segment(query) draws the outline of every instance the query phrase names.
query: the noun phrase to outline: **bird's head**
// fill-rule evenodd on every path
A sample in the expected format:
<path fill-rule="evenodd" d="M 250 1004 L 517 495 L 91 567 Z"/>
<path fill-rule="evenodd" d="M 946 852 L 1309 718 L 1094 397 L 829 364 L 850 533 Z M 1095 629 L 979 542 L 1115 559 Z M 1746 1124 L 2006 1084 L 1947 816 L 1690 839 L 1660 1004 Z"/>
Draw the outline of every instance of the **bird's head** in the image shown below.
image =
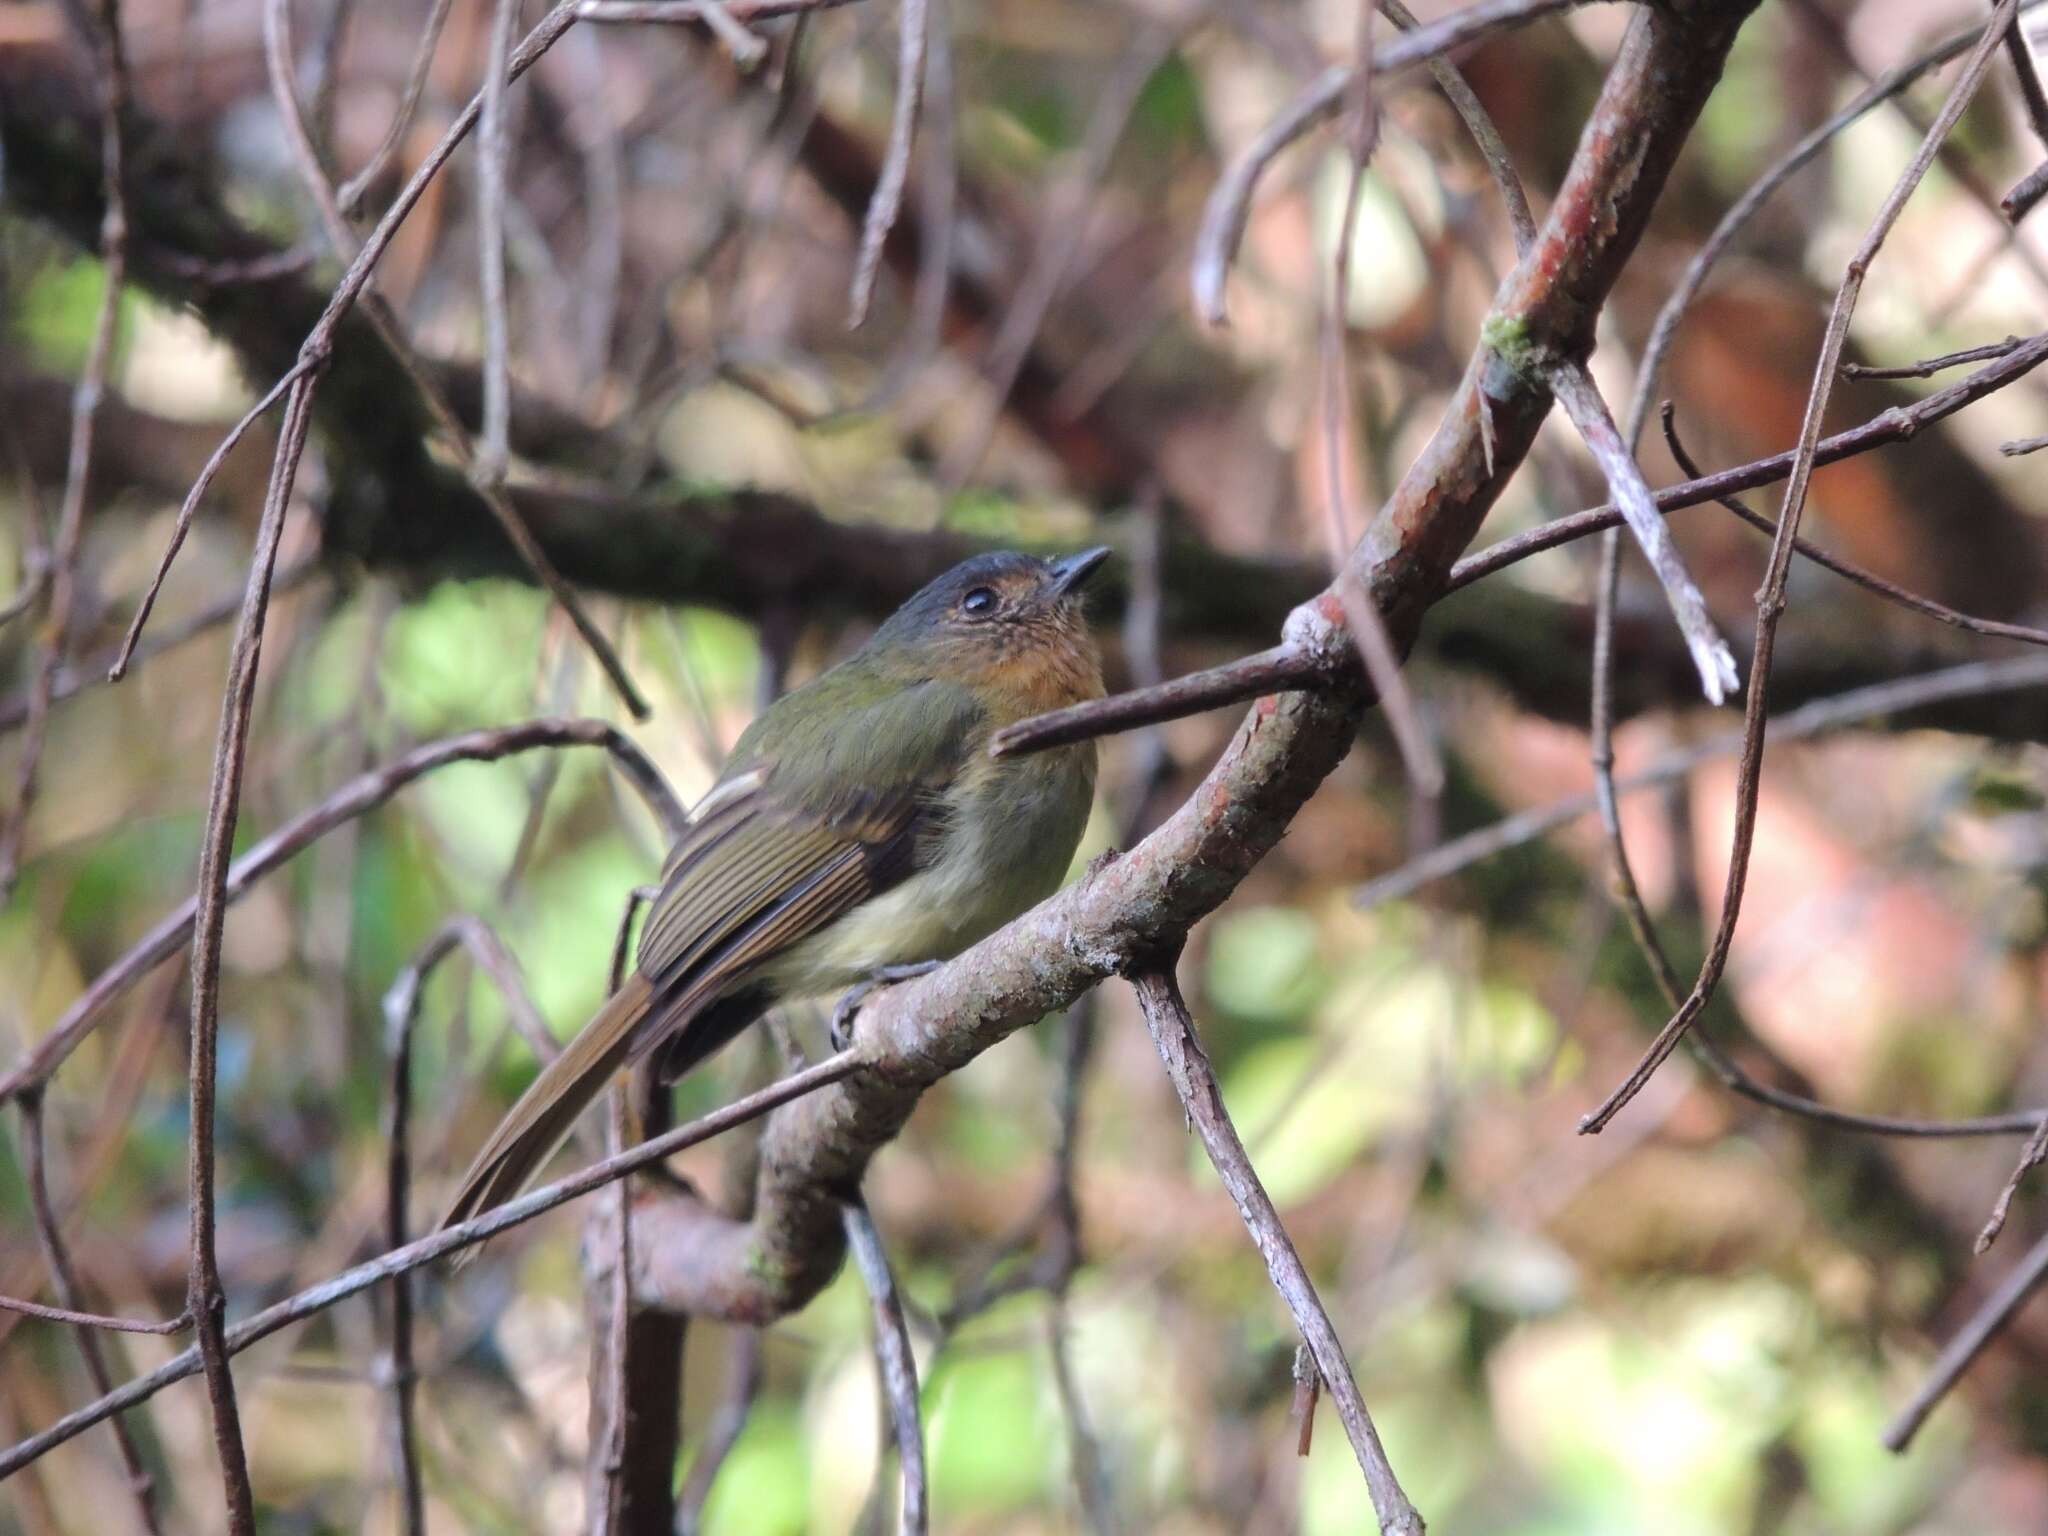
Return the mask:
<path fill-rule="evenodd" d="M 1111 552 L 1101 546 L 1053 561 L 1013 551 L 973 556 L 930 582 L 904 603 L 877 631 L 866 648 L 870 656 L 890 666 L 956 681 L 1009 706 L 1001 713 L 1031 713 L 1100 695 L 1102 688 L 1099 658 L 1085 619 L 1083 587 Z"/>

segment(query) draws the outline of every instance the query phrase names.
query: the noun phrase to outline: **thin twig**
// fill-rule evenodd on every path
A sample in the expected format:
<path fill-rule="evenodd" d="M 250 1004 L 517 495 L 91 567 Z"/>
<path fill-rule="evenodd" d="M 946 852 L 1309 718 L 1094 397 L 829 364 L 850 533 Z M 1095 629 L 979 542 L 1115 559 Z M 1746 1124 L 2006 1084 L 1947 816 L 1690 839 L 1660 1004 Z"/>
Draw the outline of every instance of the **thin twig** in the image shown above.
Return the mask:
<path fill-rule="evenodd" d="M 159 637 L 140 643 L 129 665 L 169 652 L 227 623 L 238 614 L 242 595 L 237 589 L 200 609 Z M 108 683 L 120 650 L 118 644 L 94 656 L 63 666 L 54 680 L 52 703 L 59 703 L 89 689 Z M 323 569 L 318 555 L 297 560 L 277 573 L 272 586 L 277 594 L 298 589 Z M 26 723 L 29 702 L 26 693 L 0 700 L 0 734 L 17 729 Z"/>
<path fill-rule="evenodd" d="M 1259 1178 L 1223 1105 L 1221 1092 L 1169 964 L 1131 976 L 1131 983 L 1175 1090 L 1217 1173 L 1233 1199 L 1279 1293 L 1293 1315 L 1327 1385 L 1358 1459 L 1381 1530 L 1391 1536 L 1422 1536 L 1423 1521 L 1406 1496 L 1388 1460 L 1332 1324 L 1300 1258 Z"/>
<path fill-rule="evenodd" d="M 487 924 L 466 914 L 445 922 L 398 973 L 383 998 L 388 1079 L 385 1131 L 387 1145 L 385 1239 L 389 1249 L 401 1248 L 408 1240 L 411 1167 L 410 1129 L 412 1044 L 426 980 L 450 954 L 463 949 L 501 993 L 508 1021 L 544 1061 L 553 1058 L 554 1042 L 519 974 L 516 962 Z M 424 1488 L 417 1443 L 416 1378 L 412 1327 L 414 1299 L 410 1274 L 398 1274 L 392 1280 L 389 1344 L 381 1370 L 393 1397 L 393 1455 L 404 1531 L 410 1536 L 424 1532 Z"/>
<path fill-rule="evenodd" d="M 675 1510 L 673 1469 L 680 1449 L 683 1352 L 688 1319 L 637 1308 L 631 1290 L 637 1227 L 631 1181 L 620 1180 L 591 1208 L 585 1234 L 586 1310 L 592 1339 L 585 1483 L 590 1529 L 611 1536 L 674 1528 Z M 624 1075 L 608 1095 L 603 1156 L 617 1155 L 627 1144 L 659 1135 L 670 1127 L 672 1100 L 657 1063 L 648 1060 Z M 632 939 L 636 918 L 660 887 L 643 885 L 629 891 L 617 928 L 608 970 L 607 995 L 615 994 L 625 983 L 632 959 Z"/>
<path fill-rule="evenodd" d="M 422 775 L 454 762 L 491 761 L 532 750 L 576 745 L 602 747 L 626 775 L 673 840 L 687 823 L 686 813 L 656 769 L 635 744 L 607 721 L 550 719 L 476 731 L 423 744 L 391 762 L 358 775 L 251 847 L 228 871 L 225 894 L 230 902 L 245 893 L 254 883 L 325 834 L 380 805 Z M 0 1078 L 0 1102 L 50 1079 L 112 1002 L 185 944 L 193 930 L 197 902 L 189 897 L 96 977 L 22 1060 Z"/>
<path fill-rule="evenodd" d="M 1192 258 L 1191 281 L 1195 311 L 1209 326 L 1227 325 L 1227 278 L 1249 220 L 1253 195 L 1267 168 L 1287 147 L 1343 105 L 1355 71 L 1350 66 L 1332 66 L 1283 109 L 1221 177 L 1206 203 Z M 1522 25 L 1587 0 L 1483 0 L 1375 48 L 1371 63 L 1374 76 L 1383 76 L 1440 56 L 1493 31 Z"/>
<path fill-rule="evenodd" d="M 397 976 L 383 998 L 387 1066 L 385 1243 L 390 1250 L 402 1247 L 408 1239 L 411 1162 L 410 1146 L 411 1074 L 413 1032 L 426 975 L 458 944 L 455 935 L 445 925 Z M 417 1443 L 415 1359 L 413 1349 L 413 1287 L 409 1273 L 392 1276 L 389 1341 L 383 1363 L 385 1382 L 392 1394 L 392 1452 L 399 1495 L 401 1529 L 409 1536 L 421 1536 L 425 1529 L 424 1486 Z"/>
<path fill-rule="evenodd" d="M 486 43 L 486 68 L 478 142 L 479 170 L 477 200 L 480 297 L 484 336 L 482 419 L 472 474 L 477 480 L 501 485 L 509 462 L 510 385 L 504 237 L 506 182 L 509 154 L 506 102 L 507 61 L 519 8 L 518 0 L 496 0 Z"/>
<path fill-rule="evenodd" d="M 864 1202 L 857 1199 L 844 1202 L 842 1211 L 848 1243 L 871 1301 L 876 1355 L 899 1457 L 902 1488 L 899 1519 L 900 1536 L 924 1536 L 929 1529 L 928 1499 L 918 1379 L 901 1297 L 880 1234 Z"/>
<path fill-rule="evenodd" d="M 810 13 L 855 4 L 859 0 L 726 0 L 719 6 L 703 0 L 580 0 L 576 13 L 577 19 L 596 23 L 700 25 L 716 32 L 720 24 L 710 15 L 714 8 L 722 13 L 723 21 L 742 28 L 747 23 L 793 16 L 800 18 Z M 719 34 L 742 68 L 753 68 L 759 61 L 755 49 L 734 38 Z M 765 41 L 750 33 L 743 34 L 761 46 L 764 55 Z"/>
<path fill-rule="evenodd" d="M 867 319 L 887 237 L 901 210 L 923 93 L 929 0 L 900 0 L 896 100 L 885 158 L 863 222 L 850 291 L 848 328 L 857 330 Z"/>
<path fill-rule="evenodd" d="M 862 1071 L 864 1064 L 859 1050 L 842 1051 L 696 1120 L 460 1224 L 444 1228 L 349 1269 L 250 1316 L 227 1331 L 226 1350 L 231 1356 L 344 1300 L 457 1251 L 471 1247 L 627 1175 Z M 166 1387 L 202 1372 L 198 1348 L 194 1347 L 0 1453 L 0 1481 L 108 1417 L 149 1399 Z"/>
<path fill-rule="evenodd" d="M 2048 632 L 2035 627 L 1976 617 L 1929 599 L 1804 540 L 1795 540 L 1795 545 L 1804 557 L 1885 599 L 1961 631 L 2038 646 L 2048 646 Z M 1661 420 L 1666 442 L 1675 461 L 1689 478 L 1700 479 L 1700 471 L 1677 435 L 1672 402 L 1666 401 L 1662 409 Z M 1715 497 L 1716 503 L 1758 530 L 1775 534 L 1776 523 L 1731 497 Z"/>
<path fill-rule="evenodd" d="M 480 467 L 476 448 L 436 382 L 430 377 L 369 282 L 394 231 L 458 143 L 482 117 L 482 97 L 472 99 L 359 249 L 313 143 L 293 85 L 288 0 L 265 0 L 265 61 L 295 163 L 338 255 L 350 260 L 349 269 L 306 341 L 301 356 L 325 356 L 341 318 L 357 304 L 417 393 L 509 544 L 537 582 L 564 611 L 635 718 L 648 719 L 649 707 L 614 649 L 545 552 L 487 464 Z M 575 22 L 575 0 L 560 0 L 506 62 L 506 80 L 516 79 Z"/>
<path fill-rule="evenodd" d="M 2048 448 L 2048 434 L 2034 437 L 2007 441 L 2001 444 L 2000 449 L 2001 454 L 2008 457 L 2020 457 Z"/>
<path fill-rule="evenodd" d="M 1878 366 L 1847 362 L 1841 365 L 1842 377 L 1849 379 L 1878 379 L 1889 380 L 1927 378 L 1952 367 L 2003 357 L 2025 344 L 2019 336 L 2009 336 L 2002 341 L 1959 350 L 1902 365 Z"/>
<path fill-rule="evenodd" d="M 1881 104 L 1896 97 L 1926 74 L 1965 52 L 1981 37 L 1981 29 L 1966 29 L 1874 81 L 1834 115 L 1804 136 L 1761 174 L 1723 215 L 1707 239 L 1698 247 L 1655 319 L 1638 366 L 1635 392 L 1625 438 L 1632 447 L 1639 445 L 1650 402 L 1654 401 L 1664 362 L 1682 319 L 1716 265 L 1750 221 L 1788 181 L 1845 130 Z"/>
<path fill-rule="evenodd" d="M 378 146 L 357 174 L 342 184 L 335 197 L 342 215 L 352 217 L 370 187 L 383 175 L 402 142 L 416 112 L 430 73 L 432 60 L 452 4 L 452 0 L 434 0 L 410 64 L 400 102 Z"/>
<path fill-rule="evenodd" d="M 1503 139 L 1476 93 L 1455 66 L 1439 54 L 1430 57 L 1426 64 L 1435 82 L 1467 128 L 1502 197 L 1517 254 L 1525 254 L 1536 238 L 1537 229 L 1527 196 Z M 1400 31 L 1414 31 L 1420 24 L 1399 0 L 1377 0 L 1378 8 Z"/>
<path fill-rule="evenodd" d="M 2044 164 L 2018 182 L 2000 201 L 1999 208 L 2009 222 L 2015 225 L 2028 215 L 2048 194 L 2048 162 Z"/>
<path fill-rule="evenodd" d="M 1990 216 L 1995 232 L 1995 243 L 1982 260 L 1983 265 L 2000 256 L 2009 256 L 2030 273 L 2038 288 L 2048 288 L 2048 265 L 2026 244 L 2019 241 L 2009 219 L 2003 213 L 1997 193 L 1978 172 L 1971 156 L 1959 145 L 1944 143 L 1936 152 L 1943 167 L 1969 199 Z M 1791 0 L 1791 4 L 1834 56 L 1866 82 L 1870 77 L 1840 20 L 1817 0 Z M 1890 98 L 1891 111 L 1918 137 L 1924 137 L 1930 126 L 1925 115 L 1903 94 Z M 1964 285 L 1969 289 L 1977 288 L 1980 278 L 1973 274 Z M 2039 0 L 2028 0 L 2021 10 L 2028 9 Z"/>
<path fill-rule="evenodd" d="M 257 533 L 247 585 L 231 648 L 199 860 L 192 931 L 190 1040 L 188 1082 L 188 1179 L 190 1223 L 187 1306 L 193 1317 L 204 1370 L 217 1454 L 222 1468 L 231 1536 L 255 1536 L 254 1504 L 225 1335 L 226 1296 L 216 1254 L 216 1169 L 214 1133 L 222 954 L 232 844 L 238 818 L 270 586 L 293 478 L 310 430 L 314 372 L 306 372 L 291 387 L 273 471 Z"/>
<path fill-rule="evenodd" d="M 1135 690 L 1036 716 L 993 732 L 988 749 L 991 756 L 1001 758 L 1025 755 L 1084 740 L 1184 717 L 1277 692 L 1327 684 L 1338 675 L 1328 663 L 1307 651 L 1287 643 L 1152 687 Z"/>
<path fill-rule="evenodd" d="M 2012 1173 L 2003 1187 L 1986 1222 L 1974 1242 L 1974 1252 L 1980 1256 L 1988 1251 L 2002 1232 L 2008 1218 L 2011 1205 L 2027 1175 L 2048 1159 L 2048 1116 L 2043 1116 L 2037 1128 L 2025 1145 Z"/>
<path fill-rule="evenodd" d="M 46 1165 L 46 1139 L 41 1094 L 30 1094 L 20 1099 L 25 1170 L 38 1240 L 54 1293 L 64 1305 L 62 1309 L 40 1309 L 46 1320 L 76 1324 L 74 1338 L 95 1391 L 103 1395 L 112 1390 L 112 1379 L 95 1329 L 165 1335 L 182 1330 L 187 1320 L 182 1316 L 164 1324 L 138 1324 L 126 1319 L 98 1318 L 67 1310 L 77 1297 L 79 1288 L 49 1192 Z M 130 1490 L 136 1501 L 138 1520 L 143 1530 L 153 1536 L 162 1530 L 153 1498 L 153 1484 L 124 1417 L 116 1415 L 109 1424 Z M 49 1317 L 51 1310 L 66 1311 L 63 1317 Z"/>
<path fill-rule="evenodd" d="M 2016 1267 L 1942 1351 L 1921 1387 L 1885 1430 L 1881 1441 L 1894 1453 L 1904 1452 L 1933 1408 L 1947 1395 L 1978 1355 L 2048 1275 L 2048 1234 L 2044 1234 Z"/>
<path fill-rule="evenodd" d="M 1858 426 L 1821 441 L 1811 456 L 1815 467 L 1831 464 L 1916 435 L 1928 426 L 2017 381 L 2048 360 L 2048 333 L 2035 336 L 2013 353 L 1909 406 L 1894 406 Z M 1531 556 L 1622 523 L 1622 515 L 1610 505 L 1560 517 L 1459 559 L 1446 579 L 1447 594 Z M 1668 487 L 1655 495 L 1656 506 L 1665 513 L 1787 479 L 1794 465 L 1798 450 L 1787 450 L 1705 478 Z"/>
<path fill-rule="evenodd" d="M 282 399 L 289 388 L 321 361 L 314 356 L 303 356 L 242 417 L 215 448 L 182 503 L 171 537 L 105 676 L 110 683 L 124 678 L 171 566 L 180 551 L 201 502 L 229 455 L 254 423 Z"/>
<path fill-rule="evenodd" d="M 629 1425 L 629 1357 L 633 1315 L 630 1279 L 632 1260 L 631 1181 L 622 1179 L 604 1193 L 609 1212 L 601 1208 L 595 1219 L 602 1222 L 609 1214 L 612 1239 L 603 1331 L 592 1347 L 599 1352 L 593 1367 L 591 1413 L 602 1418 L 603 1434 L 592 1432 L 588 1455 L 591 1462 L 587 1483 L 598 1506 L 590 1527 L 601 1536 L 624 1536 Z M 626 1146 L 631 1108 L 626 1084 L 616 1081 L 606 1096 L 605 1155 L 614 1157 Z M 617 948 L 622 953 L 637 903 L 637 893 L 629 901 Z M 623 966 L 614 960 L 613 992 L 622 978 Z"/>
<path fill-rule="evenodd" d="M 109 1049 L 111 1065 L 94 1106 L 92 1135 L 77 1162 L 76 1189 L 59 1219 L 67 1227 L 115 1170 L 137 1106 L 151 1078 L 153 1050 L 170 1030 L 170 998 L 181 979 L 181 970 L 166 970 L 130 1011 L 129 1032 Z M 12 1293 L 31 1292 L 47 1278 L 40 1256 L 18 1251 L 0 1274 L 0 1288 Z M 22 1318 L 19 1313 L 0 1314 L 0 1346 L 12 1335 Z"/>
<path fill-rule="evenodd" d="M 2048 94 L 2044 89 L 2030 45 L 2019 17 L 2015 15 L 2006 30 L 2004 41 L 2015 72 L 2027 118 L 2037 140 L 2044 149 L 2048 149 Z"/>
<path fill-rule="evenodd" d="M 129 97 L 128 69 L 121 33 L 119 0 L 100 0 L 95 48 L 101 108 L 101 175 L 104 204 L 100 233 L 102 290 L 85 363 L 73 396 L 65 485 L 47 577 L 48 604 L 16 772 L 12 807 L 0 820 L 0 906 L 13 892 L 34 798 L 56 676 L 69 641 L 76 601 L 84 516 L 99 410 L 106 389 L 124 287 L 128 238 L 123 137 Z"/>
<path fill-rule="evenodd" d="M 2005 44 L 2015 72 L 2027 118 L 2037 141 L 2048 149 L 2048 92 L 2044 90 L 2031 45 L 2017 14 L 2006 29 Z M 2000 203 L 2000 211 L 2015 225 L 2048 191 L 2048 164 L 2044 164 L 2015 187 Z"/>
<path fill-rule="evenodd" d="M 1752 844 L 1763 760 L 1769 672 L 1796 535 L 1816 459 L 1821 424 L 1864 277 L 1906 203 L 1977 88 L 2016 9 L 2017 0 L 2002 0 L 1914 157 L 1892 189 L 1848 265 L 1824 339 L 1765 576 L 1760 590 L 1744 723 L 1745 740 L 1739 763 L 1730 858 L 1719 922 L 1693 988 L 1628 1076 L 1580 1125 L 1582 1133 L 1597 1133 L 1640 1089 L 1685 1034 L 1716 991 L 1727 962 L 1741 908 Z"/>
<path fill-rule="evenodd" d="M 1548 370 L 1549 384 L 1606 478 L 1612 496 L 1664 592 L 1700 676 L 1703 693 L 1716 706 L 1741 686 L 1735 659 L 1714 624 L 1703 597 L 1684 564 L 1631 449 L 1618 430 L 1588 370 L 1581 361 L 1565 359 Z"/>
<path fill-rule="evenodd" d="M 1319 320 L 1322 384 L 1323 495 L 1329 560 L 1352 638 L 1393 734 L 1410 793 L 1410 835 L 1415 847 L 1434 843 L 1445 772 L 1434 738 L 1403 676 L 1400 657 L 1381 613 L 1347 568 L 1353 541 L 1343 446 L 1352 422 L 1348 351 L 1352 248 L 1366 172 L 1378 137 L 1378 116 L 1372 90 L 1372 10 L 1360 7 L 1358 53 L 1349 90 L 1347 137 L 1350 144 L 1350 171 L 1338 229 L 1331 284 Z"/>
<path fill-rule="evenodd" d="M 1995 661 L 1975 662 L 1864 687 L 1812 702 L 1769 720 L 1772 740 L 1786 743 L 1957 699 L 2048 687 L 2048 657 L 2023 656 Z M 1484 859 L 1531 842 L 1599 808 L 1595 793 L 1588 792 L 1557 800 L 1554 804 L 1514 815 L 1448 841 L 1357 888 L 1353 898 L 1362 908 L 1401 898 Z M 1682 779 L 1701 765 L 1739 752 L 1743 738 L 1740 731 L 1725 733 L 1667 752 L 1638 772 L 1616 779 L 1617 793 L 1632 794 Z M 2027 1130 L 2032 1121 L 2018 1119 L 2009 1129 Z"/>
<path fill-rule="evenodd" d="M 189 1318 L 182 1314 L 169 1320 L 159 1321 L 77 1311 L 66 1307 L 47 1305 L 16 1297 L 0 1296 L 0 1309 L 37 1320 L 91 1330 L 170 1336 L 183 1331 L 190 1326 Z M 35 1095 L 24 1094 L 17 1097 L 25 1103 Z"/>

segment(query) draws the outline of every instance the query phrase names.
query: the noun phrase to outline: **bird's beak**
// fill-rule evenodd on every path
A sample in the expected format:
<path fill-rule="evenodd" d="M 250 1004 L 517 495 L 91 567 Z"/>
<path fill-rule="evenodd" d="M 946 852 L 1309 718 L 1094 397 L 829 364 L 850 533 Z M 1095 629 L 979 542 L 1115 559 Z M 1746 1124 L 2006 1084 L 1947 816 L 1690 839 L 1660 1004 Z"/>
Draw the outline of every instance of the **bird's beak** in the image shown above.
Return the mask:
<path fill-rule="evenodd" d="M 1099 546 L 1051 563 L 1050 593 L 1055 598 L 1064 597 L 1078 588 L 1113 552 L 1108 546 Z"/>

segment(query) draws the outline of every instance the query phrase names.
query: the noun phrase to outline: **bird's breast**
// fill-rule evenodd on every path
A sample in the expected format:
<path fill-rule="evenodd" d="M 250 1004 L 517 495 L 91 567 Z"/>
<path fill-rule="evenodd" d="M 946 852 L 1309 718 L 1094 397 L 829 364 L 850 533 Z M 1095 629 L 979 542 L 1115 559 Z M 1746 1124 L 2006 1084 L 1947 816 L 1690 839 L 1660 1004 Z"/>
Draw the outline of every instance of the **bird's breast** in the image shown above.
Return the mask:
<path fill-rule="evenodd" d="M 771 968 L 780 991 L 817 995 L 848 986 L 878 966 L 952 957 L 1003 925 L 1055 890 L 1070 866 L 1092 807 L 1095 759 L 1092 742 L 999 762 L 977 753 L 946 792 L 915 873 L 794 948 Z"/>

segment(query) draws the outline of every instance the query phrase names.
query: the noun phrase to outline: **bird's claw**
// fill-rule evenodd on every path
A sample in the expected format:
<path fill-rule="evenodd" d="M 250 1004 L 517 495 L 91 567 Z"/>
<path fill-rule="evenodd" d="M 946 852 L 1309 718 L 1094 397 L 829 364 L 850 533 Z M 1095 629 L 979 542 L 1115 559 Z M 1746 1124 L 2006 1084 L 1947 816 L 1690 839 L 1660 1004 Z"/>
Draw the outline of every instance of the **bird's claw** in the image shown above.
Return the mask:
<path fill-rule="evenodd" d="M 923 976 L 938 968 L 943 962 L 932 960 L 882 966 L 874 968 L 843 995 L 833 1010 L 829 1027 L 830 1040 L 835 1051 L 844 1051 L 852 1045 L 854 1020 L 869 997 L 880 988 Z"/>

